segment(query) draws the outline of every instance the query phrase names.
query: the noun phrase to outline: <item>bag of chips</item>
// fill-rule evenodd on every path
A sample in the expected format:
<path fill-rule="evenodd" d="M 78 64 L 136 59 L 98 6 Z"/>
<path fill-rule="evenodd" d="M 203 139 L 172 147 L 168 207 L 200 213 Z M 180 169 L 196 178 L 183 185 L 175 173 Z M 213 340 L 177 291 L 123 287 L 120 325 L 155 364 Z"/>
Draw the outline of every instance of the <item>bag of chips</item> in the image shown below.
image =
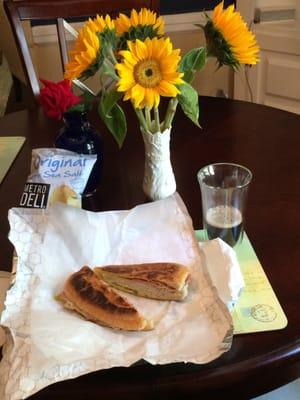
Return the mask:
<path fill-rule="evenodd" d="M 77 207 L 81 208 L 81 197 L 87 184 L 89 178 L 94 165 L 97 160 L 97 155 L 81 155 L 64 149 L 54 148 L 41 148 L 32 150 L 31 171 L 24 188 L 20 201 L 20 206 L 27 208 L 39 208 L 44 209 L 56 202 L 60 202 Z"/>

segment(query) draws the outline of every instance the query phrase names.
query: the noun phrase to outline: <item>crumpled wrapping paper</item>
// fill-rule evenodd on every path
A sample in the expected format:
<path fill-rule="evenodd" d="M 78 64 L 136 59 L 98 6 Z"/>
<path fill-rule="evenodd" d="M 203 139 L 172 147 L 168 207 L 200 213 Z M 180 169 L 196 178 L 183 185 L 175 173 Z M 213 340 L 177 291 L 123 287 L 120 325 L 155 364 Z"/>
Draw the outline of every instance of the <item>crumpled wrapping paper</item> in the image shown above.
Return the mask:
<path fill-rule="evenodd" d="M 241 294 L 241 293 L 245 286 L 245 284 L 236 254 L 233 248 L 226 244 L 223 240 L 219 238 L 198 244 L 204 253 L 206 266 L 210 276 L 212 283 L 216 288 L 220 298 L 227 306 L 230 311 L 232 311 Z"/>
<path fill-rule="evenodd" d="M 220 299 L 207 271 L 204 252 L 200 250 L 195 237 L 191 220 L 179 195 L 175 194 L 167 199 L 137 206 L 131 210 L 95 213 L 57 204 L 46 211 L 13 208 L 9 214 L 11 227 L 10 238 L 16 249 L 19 261 L 15 285 L 7 292 L 6 307 L 1 318 L 1 324 L 5 326 L 8 334 L 0 367 L 0 397 L 4 400 L 19 400 L 29 396 L 46 386 L 58 381 L 68 379 L 97 370 L 118 366 L 128 366 L 142 358 L 152 364 L 179 362 L 207 363 L 230 349 L 232 338 L 232 320 L 227 308 Z M 127 332 L 114 330 L 91 323 L 64 309 L 54 299 L 54 295 L 60 292 L 67 276 L 86 264 L 92 267 L 117 263 L 138 263 L 156 261 L 176 261 L 190 267 L 191 281 L 188 298 L 183 302 L 168 302 L 145 299 L 126 294 L 127 298 L 146 316 L 155 319 L 155 330 L 146 332 Z M 223 252 L 222 244 L 218 250 Z"/>

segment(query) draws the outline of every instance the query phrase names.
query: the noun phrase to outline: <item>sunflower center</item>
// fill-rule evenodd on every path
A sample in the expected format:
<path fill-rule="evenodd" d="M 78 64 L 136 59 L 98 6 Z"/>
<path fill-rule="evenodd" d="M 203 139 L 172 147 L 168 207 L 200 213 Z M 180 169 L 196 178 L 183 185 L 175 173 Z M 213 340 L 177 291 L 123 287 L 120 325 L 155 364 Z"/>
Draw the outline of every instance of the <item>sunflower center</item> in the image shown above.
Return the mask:
<path fill-rule="evenodd" d="M 159 63 L 155 60 L 151 59 L 147 60 L 144 60 L 138 63 L 134 68 L 134 75 L 136 82 L 142 86 L 142 87 L 151 88 L 155 87 L 158 85 L 162 78 L 161 76 L 161 72 Z"/>

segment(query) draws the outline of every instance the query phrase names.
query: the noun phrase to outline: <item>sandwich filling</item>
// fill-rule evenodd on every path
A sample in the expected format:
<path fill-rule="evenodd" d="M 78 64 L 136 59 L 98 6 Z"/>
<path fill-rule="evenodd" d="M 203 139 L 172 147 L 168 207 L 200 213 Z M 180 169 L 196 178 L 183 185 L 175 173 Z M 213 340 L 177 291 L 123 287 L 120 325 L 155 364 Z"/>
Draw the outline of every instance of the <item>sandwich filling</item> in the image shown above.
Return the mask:
<path fill-rule="evenodd" d="M 188 287 L 189 271 L 186 267 L 176 263 L 150 263 L 146 264 L 116 265 L 95 268 L 95 273 L 102 279 L 115 288 L 140 296 L 150 298 L 164 300 L 183 300 L 186 296 L 188 292 Z"/>

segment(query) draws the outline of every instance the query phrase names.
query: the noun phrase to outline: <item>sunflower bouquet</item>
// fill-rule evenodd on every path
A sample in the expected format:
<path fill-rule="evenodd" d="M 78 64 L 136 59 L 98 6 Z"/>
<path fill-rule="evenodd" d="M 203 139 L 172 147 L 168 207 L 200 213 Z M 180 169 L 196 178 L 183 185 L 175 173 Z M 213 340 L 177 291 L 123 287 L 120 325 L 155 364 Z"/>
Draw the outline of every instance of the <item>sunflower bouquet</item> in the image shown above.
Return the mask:
<path fill-rule="evenodd" d="M 65 78 L 76 82 L 84 80 L 98 72 L 100 77 L 101 87 L 97 94 L 99 115 L 121 147 L 126 135 L 126 117 L 120 104 L 121 99 L 130 101 L 138 119 L 141 129 L 152 134 L 170 129 L 178 104 L 186 115 L 197 125 L 199 116 L 198 95 L 192 84 L 195 74 L 204 67 L 207 57 L 216 57 L 219 66 L 228 65 L 235 69 L 242 64 L 257 64 L 259 50 L 254 36 L 248 29 L 240 14 L 231 6 L 224 10 L 222 1 L 214 10 L 211 18 L 207 16 L 207 22 L 203 27 L 207 43 L 206 47 L 197 47 L 181 57 L 179 49 L 174 49 L 170 38 L 165 37 L 163 18 L 148 9 L 132 10 L 129 16 L 121 14 L 112 20 L 109 15 L 89 19 L 79 31 L 74 47 L 70 54 L 70 62 L 66 65 Z M 164 116 L 159 113 L 160 96 L 170 98 Z"/>

